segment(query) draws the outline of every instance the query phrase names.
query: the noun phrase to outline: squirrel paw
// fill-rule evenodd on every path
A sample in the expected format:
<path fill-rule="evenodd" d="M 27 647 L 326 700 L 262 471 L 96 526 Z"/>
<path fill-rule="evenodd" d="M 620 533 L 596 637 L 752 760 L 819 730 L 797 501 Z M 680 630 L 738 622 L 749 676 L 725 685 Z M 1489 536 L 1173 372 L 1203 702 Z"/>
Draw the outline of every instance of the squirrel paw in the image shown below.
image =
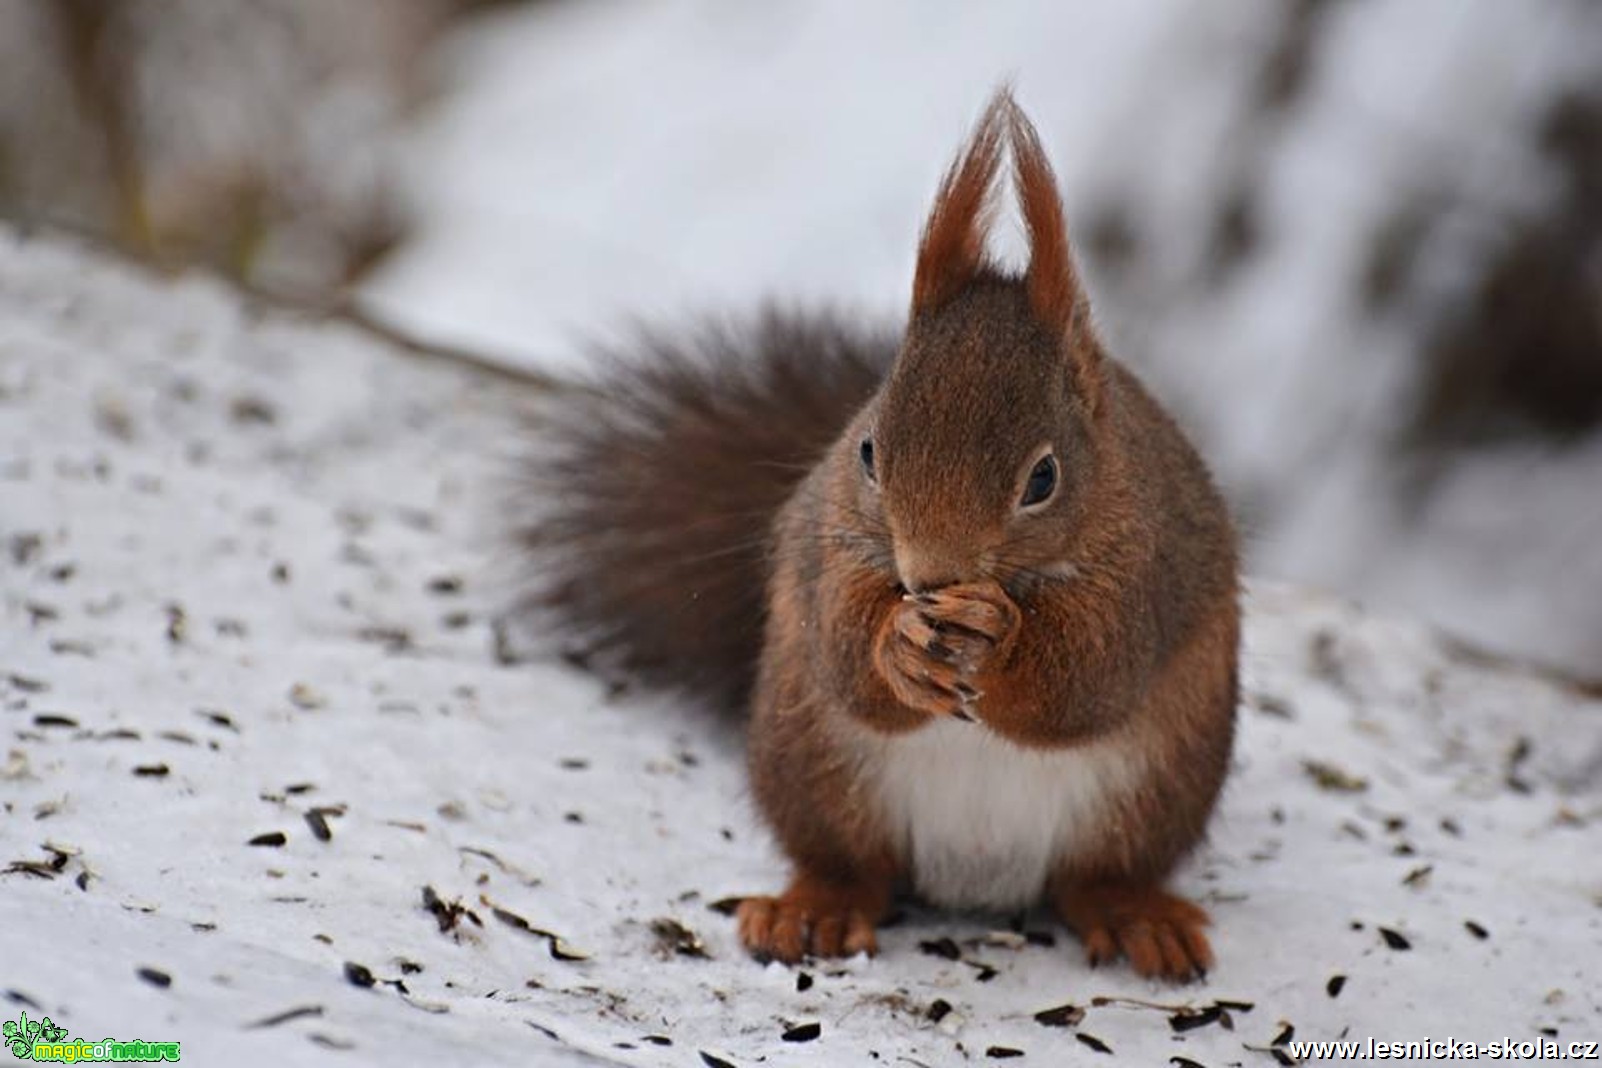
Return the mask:
<path fill-rule="evenodd" d="M 873 956 L 877 950 L 875 927 L 881 906 L 865 907 L 859 895 L 822 889 L 800 880 L 779 896 L 750 897 L 742 901 L 737 912 L 739 935 L 743 944 L 757 959 L 796 963 L 807 955 L 823 958 L 852 956 L 861 953 Z"/>
<path fill-rule="evenodd" d="M 987 581 L 957 584 L 930 591 L 909 595 L 909 600 L 958 653 L 960 661 L 969 672 L 982 671 L 988 662 L 1000 659 L 1010 647 L 1021 620 L 1020 609 L 997 582 Z"/>
<path fill-rule="evenodd" d="M 876 653 L 878 671 L 899 702 L 928 714 L 973 719 L 983 691 L 983 675 L 1005 659 L 1017 630 L 1022 613 L 996 582 L 957 584 L 932 592 L 907 595 L 891 612 L 880 630 Z"/>
<path fill-rule="evenodd" d="M 1159 888 L 1107 885 L 1066 890 L 1059 898 L 1058 911 L 1064 921 L 1082 940 L 1091 967 L 1126 956 L 1134 970 L 1143 977 L 1183 981 L 1203 978 L 1214 963 L 1214 955 L 1203 929 L 1210 921 L 1205 911 L 1195 904 Z"/>

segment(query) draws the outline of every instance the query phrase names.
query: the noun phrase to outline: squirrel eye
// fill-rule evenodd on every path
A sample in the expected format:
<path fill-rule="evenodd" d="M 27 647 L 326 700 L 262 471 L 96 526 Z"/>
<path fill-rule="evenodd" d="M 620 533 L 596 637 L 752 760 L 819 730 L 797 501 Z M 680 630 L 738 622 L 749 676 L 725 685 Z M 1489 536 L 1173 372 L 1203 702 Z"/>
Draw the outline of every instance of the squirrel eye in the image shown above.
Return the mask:
<path fill-rule="evenodd" d="M 1054 494 L 1057 484 L 1058 472 L 1057 463 L 1054 456 L 1048 453 L 1038 461 L 1031 471 L 1020 502 L 1021 506 L 1027 507 L 1045 502 Z"/>
<path fill-rule="evenodd" d="M 865 474 L 870 481 L 876 480 L 876 476 L 874 460 L 874 446 L 871 438 L 865 438 L 861 443 L 859 451 L 862 466 Z"/>

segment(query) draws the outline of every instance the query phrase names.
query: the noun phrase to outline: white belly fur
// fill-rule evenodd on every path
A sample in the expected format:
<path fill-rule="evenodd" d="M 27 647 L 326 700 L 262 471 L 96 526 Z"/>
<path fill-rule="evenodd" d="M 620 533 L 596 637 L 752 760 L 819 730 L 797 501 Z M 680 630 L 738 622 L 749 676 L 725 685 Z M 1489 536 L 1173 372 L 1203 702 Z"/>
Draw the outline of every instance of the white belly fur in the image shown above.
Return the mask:
<path fill-rule="evenodd" d="M 888 829 L 909 860 L 916 890 L 932 903 L 946 907 L 1006 909 L 1026 908 L 1039 900 L 1055 864 L 1079 850 L 1094 848 L 1103 832 L 1110 802 L 1137 787 L 1143 763 L 1128 738 L 1110 738 L 1070 750 L 1048 751 L 1021 748 L 977 724 L 945 719 L 906 734 L 878 739 L 879 784 Z"/>

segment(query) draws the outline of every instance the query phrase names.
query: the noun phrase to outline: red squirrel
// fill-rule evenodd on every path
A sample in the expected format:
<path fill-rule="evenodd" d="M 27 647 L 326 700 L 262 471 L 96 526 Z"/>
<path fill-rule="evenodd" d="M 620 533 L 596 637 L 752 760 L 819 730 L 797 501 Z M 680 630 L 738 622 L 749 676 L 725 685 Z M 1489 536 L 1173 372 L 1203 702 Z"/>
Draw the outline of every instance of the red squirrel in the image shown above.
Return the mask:
<path fill-rule="evenodd" d="M 527 471 L 534 512 L 514 532 L 542 580 L 531 597 L 605 665 L 747 715 L 752 794 L 792 866 L 782 893 L 745 898 L 738 911 L 739 937 L 756 957 L 785 961 L 876 952 L 875 929 L 902 890 L 942 907 L 1018 910 L 1045 901 L 1080 938 L 1092 965 L 1124 956 L 1141 976 L 1200 977 L 1214 962 L 1203 909 L 1165 889 L 1165 879 L 1201 838 L 1228 768 L 1235 722 L 1240 617 L 1236 534 L 1205 466 L 1171 418 L 1098 339 L 1070 250 L 1057 183 L 1034 128 L 1006 91 L 999 93 L 941 183 L 918 248 L 909 318 L 901 335 L 870 333 L 830 317 L 765 313 L 753 327 L 713 329 L 687 340 L 646 337 L 639 351 L 609 360 L 593 388 L 565 396 L 540 432 L 548 448 Z M 1008 154 L 1030 249 L 1026 271 L 1010 274 L 989 259 L 985 244 L 999 175 Z"/>

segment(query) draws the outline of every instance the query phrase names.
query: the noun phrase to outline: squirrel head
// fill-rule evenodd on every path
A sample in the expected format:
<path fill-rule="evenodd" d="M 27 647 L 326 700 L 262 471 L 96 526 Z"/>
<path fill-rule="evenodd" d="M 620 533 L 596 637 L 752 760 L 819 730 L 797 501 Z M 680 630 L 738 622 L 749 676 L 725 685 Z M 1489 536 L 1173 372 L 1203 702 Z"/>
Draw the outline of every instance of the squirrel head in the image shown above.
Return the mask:
<path fill-rule="evenodd" d="M 990 577 L 1014 587 L 1071 573 L 1067 553 L 1094 470 L 1105 388 L 1101 353 L 1070 252 L 1057 183 L 1034 128 L 1005 90 L 992 101 L 971 140 L 945 175 L 921 238 L 908 329 L 890 376 L 842 444 L 854 454 L 861 512 L 883 516 L 900 584 L 913 591 Z M 1028 268 L 1020 275 L 1007 273 L 991 262 L 985 248 L 998 172 L 1008 147 L 1029 247 Z"/>

